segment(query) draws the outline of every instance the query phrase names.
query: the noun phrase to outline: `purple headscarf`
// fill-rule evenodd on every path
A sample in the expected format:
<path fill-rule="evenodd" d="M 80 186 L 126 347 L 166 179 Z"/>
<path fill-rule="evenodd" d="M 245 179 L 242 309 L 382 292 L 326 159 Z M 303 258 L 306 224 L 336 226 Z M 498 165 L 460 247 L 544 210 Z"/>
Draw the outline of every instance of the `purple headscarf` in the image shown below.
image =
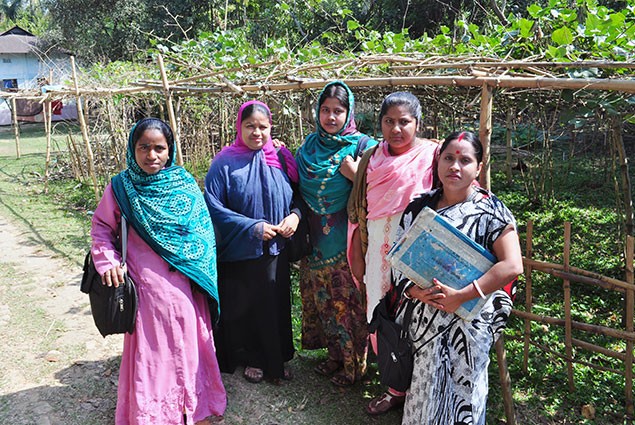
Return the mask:
<path fill-rule="evenodd" d="M 256 100 L 252 100 L 242 104 L 238 112 L 236 124 L 236 137 L 234 141 L 230 146 L 224 147 L 218 155 L 240 156 L 249 153 L 255 152 L 245 144 L 241 134 L 242 116 L 244 109 L 251 105 L 256 104 L 265 108 L 268 112 L 270 124 L 271 122 L 271 113 L 269 107 L 263 102 Z M 271 137 L 271 135 L 261 149 L 264 155 L 265 162 L 269 166 L 284 170 L 284 168 L 280 162 L 278 155 L 278 151 L 273 144 Z M 293 154 L 287 148 L 283 146 L 279 150 L 285 160 L 287 174 L 290 180 L 297 184 L 298 181 L 298 172 L 296 163 Z"/>

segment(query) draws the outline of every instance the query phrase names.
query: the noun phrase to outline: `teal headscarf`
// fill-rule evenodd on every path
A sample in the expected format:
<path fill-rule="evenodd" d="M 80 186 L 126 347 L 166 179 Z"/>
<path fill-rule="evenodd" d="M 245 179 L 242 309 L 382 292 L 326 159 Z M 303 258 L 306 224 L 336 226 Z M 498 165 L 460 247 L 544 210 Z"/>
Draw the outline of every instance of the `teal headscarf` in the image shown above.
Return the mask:
<path fill-rule="evenodd" d="M 337 134 L 333 135 L 327 133 L 320 124 L 319 115 L 321 104 L 316 105 L 315 116 L 317 131 L 308 135 L 305 141 L 296 154 L 296 159 L 298 166 L 301 194 L 311 209 L 316 213 L 322 215 L 334 213 L 346 207 L 352 183 L 338 171 L 342 160 L 347 156 L 354 156 L 360 139 L 369 137 L 357 131 L 354 118 L 354 97 L 352 92 L 343 81 L 335 81 L 326 85 L 320 94 L 320 98 L 327 89 L 334 85 L 342 86 L 347 92 L 349 105 L 345 124 Z M 368 148 L 377 142 L 371 139 Z"/>
<path fill-rule="evenodd" d="M 201 191 L 192 175 L 182 167 L 173 165 L 175 149 L 172 131 L 167 124 L 157 118 L 145 118 L 137 123 L 130 132 L 126 156 L 128 168 L 112 178 L 112 187 L 118 204 L 125 218 L 145 242 L 168 263 L 188 277 L 210 296 L 212 301 L 210 307 L 213 321 L 216 322 L 220 313 L 217 283 L 215 240 L 211 219 Z M 169 158 L 164 169 L 153 175 L 148 174 L 135 162 L 135 141 L 142 135 L 135 135 L 136 128 L 144 132 L 144 127 L 160 129 L 166 137 L 170 151 Z"/>

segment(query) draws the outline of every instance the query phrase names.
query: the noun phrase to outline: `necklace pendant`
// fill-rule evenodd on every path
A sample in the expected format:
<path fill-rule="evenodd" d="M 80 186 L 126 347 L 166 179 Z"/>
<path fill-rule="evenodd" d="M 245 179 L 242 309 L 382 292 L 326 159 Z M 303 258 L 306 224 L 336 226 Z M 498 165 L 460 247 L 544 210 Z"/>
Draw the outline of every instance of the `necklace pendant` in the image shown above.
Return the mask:
<path fill-rule="evenodd" d="M 331 227 L 327 224 L 325 225 L 324 225 L 322 230 L 324 235 L 328 235 L 330 233 Z"/>

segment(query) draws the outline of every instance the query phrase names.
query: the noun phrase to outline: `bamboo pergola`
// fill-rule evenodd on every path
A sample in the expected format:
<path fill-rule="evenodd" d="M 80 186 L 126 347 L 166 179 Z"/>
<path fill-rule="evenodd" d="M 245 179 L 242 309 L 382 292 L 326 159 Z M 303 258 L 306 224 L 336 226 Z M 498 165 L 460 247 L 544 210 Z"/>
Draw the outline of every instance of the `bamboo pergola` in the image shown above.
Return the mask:
<path fill-rule="evenodd" d="M 475 57 L 461 57 L 451 58 L 413 54 L 405 55 L 376 55 L 347 57 L 328 63 L 293 64 L 275 60 L 235 67 L 207 67 L 181 63 L 178 59 L 157 57 L 159 79 L 141 79 L 125 87 L 97 87 L 82 83 L 73 66 L 73 86 L 43 94 L 26 92 L 10 94 L 0 92 L 0 96 L 10 100 L 28 98 L 47 103 L 54 98 L 74 98 L 77 102 L 82 137 L 88 157 L 88 169 L 98 201 L 99 195 L 95 174 L 88 126 L 82 106 L 87 98 L 111 99 L 116 96 L 154 95 L 160 98 L 174 132 L 177 146 L 177 164 L 183 164 L 179 126 L 179 98 L 209 96 L 221 99 L 271 96 L 320 89 L 331 80 L 342 80 L 358 93 L 366 91 L 421 88 L 426 87 L 475 88 L 480 92 L 474 103 L 479 105 L 479 136 L 484 148 L 484 162 L 480 180 L 483 187 L 490 189 L 490 155 L 493 107 L 496 97 L 505 91 L 522 90 L 561 90 L 609 92 L 635 94 L 635 62 L 588 61 L 560 63 L 537 61 L 503 61 L 497 58 Z M 574 361 L 573 346 L 600 352 L 625 362 L 626 415 L 633 417 L 632 379 L 633 345 L 635 338 L 633 331 L 633 240 L 630 236 L 627 241 L 625 281 L 600 277 L 592 273 L 582 271 L 569 264 L 567 246 L 563 265 L 536 262 L 532 257 L 531 225 L 528 225 L 528 242 L 525 259 L 528 304 L 525 311 L 514 310 L 514 314 L 525 320 L 525 368 L 529 344 L 529 326 L 531 321 L 563 325 L 566 330 L 566 359 L 568 363 L 569 388 L 573 390 L 571 365 Z M 626 330 L 609 330 L 571 320 L 571 281 L 597 284 L 606 288 L 624 291 L 627 297 Z M 540 317 L 531 312 L 532 274 L 535 270 L 545 271 L 563 279 L 565 319 Z M 596 331 L 625 340 L 627 349 L 624 353 L 614 353 L 573 338 L 572 329 Z M 509 374 L 507 370 L 504 343 L 501 337 L 496 346 L 500 376 L 508 424 L 515 424 L 515 419 Z M 571 78 L 566 71 L 592 68 L 607 72 L 622 70 L 620 77 L 604 78 Z M 631 236 L 633 217 L 632 196 L 625 155 L 622 154 L 622 173 L 627 189 L 624 195 L 627 222 L 631 222 Z M 16 150 L 19 158 L 19 132 L 16 124 Z M 509 159 L 512 145 L 508 140 L 506 151 Z M 172 79 L 167 71 L 166 63 L 170 65 Z M 299 127 L 302 133 L 301 117 L 298 113 Z"/>

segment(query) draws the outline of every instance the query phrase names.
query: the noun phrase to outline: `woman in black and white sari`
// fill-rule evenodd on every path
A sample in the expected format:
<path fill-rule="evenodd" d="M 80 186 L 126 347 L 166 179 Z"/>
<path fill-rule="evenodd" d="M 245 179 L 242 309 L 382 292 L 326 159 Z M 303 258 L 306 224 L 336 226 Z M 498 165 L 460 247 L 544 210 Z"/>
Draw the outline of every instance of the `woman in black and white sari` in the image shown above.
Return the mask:
<path fill-rule="evenodd" d="M 397 288 L 401 288 L 404 301 L 416 303 L 409 329 L 409 335 L 416 351 L 413 376 L 404 409 L 403 424 L 484 424 L 488 387 L 489 350 L 505 326 L 512 307 L 512 288 L 508 283 L 522 273 L 522 256 L 513 215 L 494 194 L 472 184 L 482 168 L 482 147 L 477 137 L 468 131 L 450 135 L 440 148 L 436 171 L 440 187 L 414 199 L 403 213 L 399 232 L 403 233 L 426 205 L 433 209 L 470 238 L 496 256 L 498 262 L 480 278 L 468 284 L 460 290 L 456 290 L 435 279 L 432 287 L 423 289 L 404 278 L 397 277 Z M 491 295 L 475 318 L 468 322 L 454 314 L 459 306 L 470 299 Z"/>

